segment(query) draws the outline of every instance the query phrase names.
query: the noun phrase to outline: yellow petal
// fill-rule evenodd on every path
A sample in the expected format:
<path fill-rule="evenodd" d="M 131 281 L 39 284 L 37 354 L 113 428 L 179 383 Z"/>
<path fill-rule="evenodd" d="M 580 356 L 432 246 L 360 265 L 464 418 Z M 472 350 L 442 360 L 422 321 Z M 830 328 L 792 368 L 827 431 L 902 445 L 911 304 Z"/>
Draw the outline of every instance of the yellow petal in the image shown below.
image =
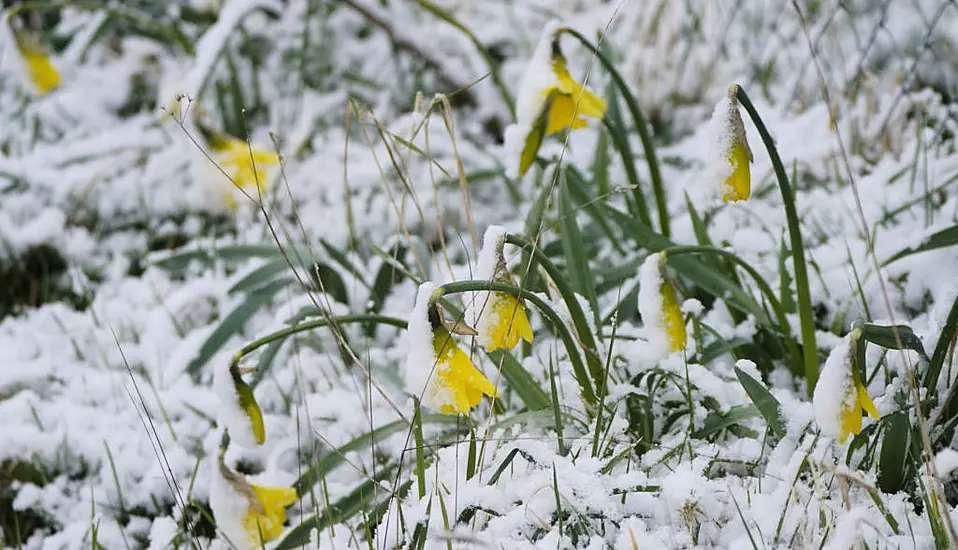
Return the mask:
<path fill-rule="evenodd" d="M 684 318 L 679 305 L 677 293 L 671 282 L 663 276 L 663 280 L 660 289 L 663 310 L 662 321 L 665 331 L 668 336 L 669 343 L 671 351 L 680 351 L 686 347 L 687 337 Z"/>
<path fill-rule="evenodd" d="M 725 187 L 721 198 L 724 202 L 735 201 L 740 201 L 748 199 L 750 195 L 750 153 L 746 144 L 737 140 L 734 144 L 729 153 L 727 158 L 733 170 L 725 182 Z"/>
<path fill-rule="evenodd" d="M 488 395 L 494 397 L 498 395 L 496 388 L 473 364 L 468 355 L 458 347 L 448 332 L 442 328 L 435 328 L 433 335 L 433 344 L 438 362 L 435 373 L 436 383 L 451 396 L 453 403 L 441 406 L 439 411 L 445 414 L 462 414 L 467 415 L 481 401 L 482 395 Z"/>
<path fill-rule="evenodd" d="M 30 80 L 40 95 L 45 95 L 60 85 L 60 75 L 39 44 L 35 43 L 32 39 L 21 32 L 16 32 L 15 37 L 16 45 L 26 66 Z"/>
<path fill-rule="evenodd" d="M 550 110 L 549 123 L 547 130 L 548 135 L 568 128 L 575 129 L 586 127 L 587 123 L 583 117 L 600 118 L 604 115 L 607 109 L 607 102 L 587 89 L 583 87 L 572 78 L 566 67 L 564 58 L 558 56 L 553 59 L 553 69 L 558 81 L 557 89 L 559 93 Z"/>
<path fill-rule="evenodd" d="M 856 378 L 856 382 L 858 397 L 860 408 L 865 410 L 868 414 L 877 420 L 880 418 L 880 414 L 878 410 L 863 384 Z"/>
<path fill-rule="evenodd" d="M 297 500 L 297 495 L 295 489 L 288 487 L 264 487 L 253 485 L 253 489 L 262 506 L 264 513 L 257 512 L 251 508 L 244 519 L 244 527 L 251 538 L 255 541 L 267 542 L 279 537 L 283 531 L 283 525 L 286 520 L 286 508 Z"/>
<path fill-rule="evenodd" d="M 238 187 L 248 190 L 254 190 L 258 187 L 260 193 L 265 193 L 267 181 L 265 167 L 279 164 L 279 159 L 276 154 L 260 149 L 252 148 L 244 141 L 233 138 L 229 138 L 228 144 L 225 148 L 225 154 L 222 167 Z"/>
<path fill-rule="evenodd" d="M 500 292 L 493 292 L 490 316 L 495 320 L 488 337 L 487 351 L 493 351 L 497 349 L 512 349 L 517 345 L 520 338 L 532 343 L 533 334 L 523 305 L 512 295 Z"/>
<path fill-rule="evenodd" d="M 553 90 L 549 93 L 535 122 L 526 135 L 520 158 L 518 174 L 523 176 L 535 161 L 536 155 L 546 134 L 550 117 L 551 107 L 559 93 Z"/>

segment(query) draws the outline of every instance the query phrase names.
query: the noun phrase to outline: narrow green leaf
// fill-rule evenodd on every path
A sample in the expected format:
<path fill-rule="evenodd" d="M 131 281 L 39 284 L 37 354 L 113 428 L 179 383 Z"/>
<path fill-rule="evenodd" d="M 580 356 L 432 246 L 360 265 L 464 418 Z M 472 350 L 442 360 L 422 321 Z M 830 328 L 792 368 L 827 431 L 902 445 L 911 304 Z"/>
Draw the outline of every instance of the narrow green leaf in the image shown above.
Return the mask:
<path fill-rule="evenodd" d="M 287 262 L 282 258 L 278 258 L 267 262 L 252 270 L 233 285 L 229 290 L 229 294 L 243 293 L 261 286 L 289 268 Z"/>
<path fill-rule="evenodd" d="M 883 265 L 887 265 L 902 258 L 915 254 L 937 249 L 958 245 L 958 225 L 954 225 L 933 234 L 927 237 L 918 245 L 904 249 L 895 254 L 883 262 Z"/>
<path fill-rule="evenodd" d="M 496 365 L 500 367 L 500 372 L 510 387 L 529 410 L 534 411 L 548 409 L 551 405 L 548 395 L 515 357 L 508 350 L 496 350 L 487 354 L 490 360 Z"/>
<path fill-rule="evenodd" d="M 878 464 L 877 485 L 884 493 L 893 494 L 904 489 L 907 481 L 908 463 L 908 451 L 910 447 L 910 438 L 911 426 L 906 412 L 899 411 L 887 416 L 885 423 L 883 442 Z"/>
<path fill-rule="evenodd" d="M 932 392 L 937 386 L 938 379 L 946 357 L 948 353 L 948 349 L 958 336 L 958 296 L 956 296 L 943 327 L 939 334 L 938 340 L 923 381 L 925 388 Z"/>
<path fill-rule="evenodd" d="M 403 273 L 391 262 L 383 261 L 377 272 L 372 285 L 367 311 L 377 313 L 381 310 L 394 285 L 400 283 L 404 278 Z M 396 262 L 400 263 L 404 262 L 408 249 L 404 246 L 398 244 L 389 250 L 390 257 Z M 376 324 L 369 324 L 365 326 L 365 333 L 370 336 L 374 333 Z"/>
<path fill-rule="evenodd" d="M 862 337 L 867 341 L 888 349 L 909 349 L 918 352 L 922 358 L 928 359 L 922 343 L 920 339 L 912 330 L 908 325 L 899 325 L 885 326 L 869 323 L 865 323 L 862 328 Z M 900 339 L 901 347 L 898 344 Z"/>
<path fill-rule="evenodd" d="M 319 241 L 330 258 L 356 277 L 363 285 L 368 287 L 365 270 L 358 267 L 351 261 L 347 254 L 330 243 L 325 238 Z"/>
<path fill-rule="evenodd" d="M 784 235 L 783 234 L 781 241 L 779 253 L 779 265 L 778 267 L 780 275 L 780 302 L 785 313 L 795 313 L 796 309 L 796 302 L 791 288 L 793 280 L 786 263 L 790 256 L 786 243 Z"/>
<path fill-rule="evenodd" d="M 347 288 L 340 274 L 330 266 L 324 263 L 319 263 L 314 265 L 313 269 L 310 274 L 313 282 L 317 290 L 324 292 L 329 295 L 339 303 L 348 305 L 349 301 Z"/>
<path fill-rule="evenodd" d="M 736 376 L 746 392 L 766 421 L 772 433 L 778 437 L 782 437 L 787 433 L 781 415 L 781 407 L 778 401 L 768 390 L 764 385 L 739 368 L 735 367 Z"/>
<path fill-rule="evenodd" d="M 754 405 L 741 405 L 732 407 L 727 413 L 723 414 L 716 412 L 710 412 L 707 416 L 702 428 L 693 433 L 692 437 L 698 439 L 706 439 L 719 432 L 732 426 L 737 425 L 760 415 L 760 411 Z"/>
<path fill-rule="evenodd" d="M 573 289 L 588 300 L 595 317 L 594 322 L 599 323 L 597 300 L 595 289 L 594 276 L 589 265 L 590 255 L 583 242 L 576 220 L 576 210 L 573 204 L 567 180 L 563 171 L 560 176 L 558 205 L 560 214 L 561 239 L 566 265 L 566 271 Z"/>

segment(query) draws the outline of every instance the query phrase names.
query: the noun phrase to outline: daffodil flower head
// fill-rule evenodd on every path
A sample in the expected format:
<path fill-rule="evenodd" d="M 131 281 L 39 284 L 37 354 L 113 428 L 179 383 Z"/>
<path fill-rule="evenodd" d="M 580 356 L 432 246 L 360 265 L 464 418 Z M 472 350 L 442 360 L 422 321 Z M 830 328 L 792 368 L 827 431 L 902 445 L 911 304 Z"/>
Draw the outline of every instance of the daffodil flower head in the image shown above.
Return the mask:
<path fill-rule="evenodd" d="M 47 55 L 42 45 L 25 30 L 21 29 L 13 29 L 10 25 L 10 16 L 8 15 L 3 18 L 2 26 L 6 28 L 4 34 L 9 33 L 13 40 L 13 45 L 24 74 L 31 88 L 39 95 L 46 95 L 59 86 L 61 82 L 60 74 Z"/>
<path fill-rule="evenodd" d="M 262 412 L 253 394 L 252 388 L 242 379 L 239 366 L 231 364 L 217 369 L 214 373 L 213 386 L 214 392 L 219 399 L 221 406 L 219 418 L 227 429 L 232 440 L 244 447 L 254 448 L 265 443 L 265 429 Z"/>
<path fill-rule="evenodd" d="M 521 339 L 531 343 L 533 339 L 533 332 L 526 313 L 523 300 L 505 291 L 475 292 L 468 313 L 478 332 L 477 341 L 488 351 L 514 348 Z M 488 228 L 483 239 L 483 246 L 474 275 L 475 279 L 511 284 L 513 281 L 505 262 L 503 250 L 506 233 L 502 227 L 493 225 Z"/>
<path fill-rule="evenodd" d="M 685 349 L 687 342 L 685 322 L 675 288 L 664 272 L 664 266 L 666 258 L 665 253 L 656 253 L 648 256 L 639 269 L 639 285 L 638 308 L 644 324 L 650 335 L 650 341 L 664 352 L 675 352 Z"/>
<path fill-rule="evenodd" d="M 408 346 L 405 373 L 407 392 L 420 397 L 422 404 L 444 414 L 468 414 L 481 400 L 483 395 L 497 397 L 498 393 L 494 385 L 477 369 L 468 356 L 455 342 L 452 332 L 476 334 L 462 323 L 451 324 L 443 319 L 443 315 L 435 301 L 434 292 L 436 288 L 431 282 L 425 282 L 420 285 L 415 305 L 408 323 L 406 341 Z"/>
<path fill-rule="evenodd" d="M 841 443 L 845 442 L 849 435 L 861 433 L 863 410 L 877 420 L 881 416 L 861 380 L 860 370 L 856 362 L 856 347 L 862 331 L 857 328 L 851 331 L 830 353 L 821 372 L 813 394 L 813 403 L 816 420 L 824 434 L 835 438 Z"/>
<path fill-rule="evenodd" d="M 196 125 L 208 145 L 210 157 L 216 166 L 223 193 L 222 198 L 227 209 L 235 211 L 238 205 L 236 198 L 236 190 L 239 189 L 255 199 L 266 193 L 268 182 L 268 169 L 279 164 L 280 160 L 276 153 L 253 146 L 245 141 L 214 130 L 198 121 Z"/>
<path fill-rule="evenodd" d="M 553 21 L 546 26 L 541 35 L 520 85 L 516 103 L 516 123 L 509 126 L 505 132 L 505 148 L 509 156 L 508 173 L 509 177 L 517 177 L 526 173 L 533 163 L 545 136 L 568 129 L 574 130 L 587 127 L 586 117 L 598 119 L 603 117 L 607 109 L 607 102 L 574 79 L 569 72 L 566 59 L 560 48 L 560 38 L 565 28 Z"/>
<path fill-rule="evenodd" d="M 213 466 L 212 479 L 210 490 L 210 504 L 217 526 L 226 536 L 231 544 L 240 550 L 251 550 L 262 547 L 266 543 L 279 537 L 283 531 L 283 526 L 286 521 L 286 508 L 296 502 L 298 498 L 295 488 L 289 487 L 272 487 L 255 485 L 249 482 L 243 474 L 237 472 L 226 466 L 223 453 L 221 450 Z"/>
<path fill-rule="evenodd" d="M 738 85 L 731 85 L 726 97 L 715 106 L 710 125 L 710 159 L 708 168 L 717 185 L 721 199 L 725 202 L 747 200 L 750 195 L 750 164 L 753 158 L 747 139 L 744 123 L 740 112 L 737 97 Z"/>

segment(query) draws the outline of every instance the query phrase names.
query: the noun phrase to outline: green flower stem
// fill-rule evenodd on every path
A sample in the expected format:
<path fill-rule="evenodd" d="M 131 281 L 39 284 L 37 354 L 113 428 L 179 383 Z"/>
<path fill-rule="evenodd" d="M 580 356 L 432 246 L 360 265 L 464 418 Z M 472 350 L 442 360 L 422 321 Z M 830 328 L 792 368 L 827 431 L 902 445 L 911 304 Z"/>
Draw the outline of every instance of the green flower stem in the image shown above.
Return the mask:
<path fill-rule="evenodd" d="M 398 318 L 375 314 L 353 314 L 349 315 L 332 316 L 296 324 L 279 330 L 262 337 L 247 344 L 235 354 L 232 361 L 233 365 L 238 364 L 244 357 L 257 349 L 274 341 L 283 339 L 294 334 L 332 325 L 356 323 L 371 323 L 389 325 L 403 329 L 407 328 L 407 321 Z"/>
<path fill-rule="evenodd" d="M 625 81 L 608 58 L 603 55 L 586 37 L 574 29 L 566 28 L 565 31 L 580 41 L 585 47 L 591 51 L 607 70 L 618 88 L 632 116 L 643 147 L 648 167 L 656 203 L 662 235 L 670 237 L 670 220 L 668 211 L 665 191 L 653 142 L 647 121 L 643 113 Z"/>
<path fill-rule="evenodd" d="M 769 305 L 776 317 L 780 330 L 785 338 L 786 346 L 792 359 L 796 363 L 793 369 L 801 373 L 802 359 L 801 353 L 791 331 L 791 327 L 784 309 L 769 285 L 753 267 L 735 254 L 729 251 L 709 246 L 672 246 L 661 251 L 668 257 L 677 256 L 685 254 L 713 254 L 723 257 L 742 268 L 750 275 L 768 301 Z"/>
<path fill-rule="evenodd" d="M 804 247 L 795 201 L 795 197 L 782 162 L 774 142 L 759 114 L 741 86 L 736 85 L 736 98 L 745 109 L 756 127 L 769 154 L 782 196 L 789 233 L 796 284 L 806 381 L 808 394 L 812 395 L 818 376 L 818 360 L 814 321 Z"/>
<path fill-rule="evenodd" d="M 583 347 L 592 377 L 598 384 L 604 377 L 603 373 L 604 369 L 602 362 L 598 355 L 596 342 L 591 328 L 573 289 L 564 275 L 542 250 L 523 238 L 509 233 L 505 238 L 505 242 L 518 247 L 524 251 L 531 253 L 554 282 L 568 309 L 577 335 Z"/>
<path fill-rule="evenodd" d="M 492 291 L 506 293 L 526 300 L 534 305 L 553 325 L 556 333 L 563 342 L 573 368 L 574 373 L 580 387 L 582 397 L 587 406 L 587 410 L 592 411 L 595 407 L 597 402 L 593 386 L 585 366 L 582 361 L 575 341 L 567 327 L 557 313 L 543 300 L 533 293 L 510 284 L 495 282 L 475 280 L 459 281 L 445 284 L 437 288 L 436 293 L 441 296 L 469 292 L 479 292 Z M 597 373 L 601 377 L 603 372 Z M 601 383 L 601 378 L 596 379 Z"/>
<path fill-rule="evenodd" d="M 631 188 L 633 201 L 635 204 L 635 212 L 641 222 L 651 227 L 652 225 L 647 203 L 641 189 L 635 165 L 632 161 L 633 156 L 628 141 L 627 135 L 608 117 L 604 117 L 603 122 L 612 140 L 613 145 L 620 155 L 622 159 L 628 181 Z"/>

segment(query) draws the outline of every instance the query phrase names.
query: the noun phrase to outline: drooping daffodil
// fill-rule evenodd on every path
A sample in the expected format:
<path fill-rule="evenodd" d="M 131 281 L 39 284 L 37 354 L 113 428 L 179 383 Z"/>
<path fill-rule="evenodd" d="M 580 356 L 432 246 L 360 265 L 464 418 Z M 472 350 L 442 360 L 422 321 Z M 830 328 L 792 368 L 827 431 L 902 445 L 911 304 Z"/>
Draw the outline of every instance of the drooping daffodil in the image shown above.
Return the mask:
<path fill-rule="evenodd" d="M 26 30 L 12 28 L 9 14 L 3 18 L 4 33 L 13 38 L 12 42 L 27 82 L 37 95 L 46 95 L 59 86 L 61 82 L 61 77 L 59 72 L 52 62 L 41 44 Z"/>
<path fill-rule="evenodd" d="M 710 124 L 710 157 L 708 169 L 717 187 L 721 200 L 725 202 L 748 200 L 751 191 L 750 176 L 750 166 L 753 156 L 747 140 L 746 132 L 737 97 L 738 85 L 731 85 L 726 97 L 715 106 Z"/>
<path fill-rule="evenodd" d="M 602 119 L 607 109 L 606 101 L 575 80 L 568 70 L 567 61 L 560 48 L 560 39 L 565 28 L 553 21 L 544 30 L 521 81 L 516 102 L 516 122 L 505 130 L 505 149 L 508 155 L 507 172 L 510 177 L 517 177 L 526 173 L 533 163 L 545 136 L 568 129 L 574 130 L 587 127 L 586 118 Z"/>
<path fill-rule="evenodd" d="M 265 442 L 265 428 L 262 412 L 254 396 L 252 388 L 241 378 L 241 369 L 235 364 L 221 366 L 214 371 L 213 389 L 221 404 L 219 419 L 225 425 L 232 440 L 244 447 L 251 448 L 261 445 Z"/>
<path fill-rule="evenodd" d="M 881 416 L 861 379 L 860 370 L 856 362 L 856 347 L 862 331 L 857 328 L 851 331 L 830 353 L 820 374 L 813 395 L 813 403 L 816 420 L 824 434 L 835 438 L 841 443 L 845 442 L 849 435 L 860 433 L 862 428 L 862 410 L 877 420 Z"/>
<path fill-rule="evenodd" d="M 651 341 L 664 352 L 675 352 L 685 349 L 687 342 L 685 322 L 675 287 L 664 271 L 666 257 L 665 253 L 655 253 L 648 256 L 639 269 L 639 284 L 638 309 Z"/>
<path fill-rule="evenodd" d="M 455 343 L 452 333 L 476 334 L 462 323 L 451 323 L 445 320 L 434 295 L 435 285 L 425 281 L 419 288 L 415 305 L 409 319 L 406 337 L 408 348 L 404 374 L 408 392 L 420 397 L 422 404 L 444 414 L 459 414 L 466 415 L 481 402 L 483 395 L 497 397 L 498 393 L 494 385 L 475 366 L 468 355 Z"/>
<path fill-rule="evenodd" d="M 523 300 L 504 291 L 475 292 L 469 308 L 469 317 L 476 327 L 478 343 L 487 351 L 514 348 L 521 339 L 531 343 L 533 339 L 533 332 L 526 313 Z M 505 262 L 503 250 L 506 233 L 501 226 L 490 226 L 484 235 L 483 242 L 474 276 L 478 280 L 511 284 L 513 281 Z"/>
<path fill-rule="evenodd" d="M 295 488 L 289 487 L 275 487 L 255 485 L 249 482 L 244 475 L 229 468 L 225 463 L 222 449 L 213 465 L 212 480 L 210 490 L 210 504 L 217 526 L 227 538 L 232 546 L 242 550 L 251 550 L 263 547 L 265 543 L 275 539 L 282 535 L 286 518 L 286 508 L 295 503 L 298 498 Z"/>
<path fill-rule="evenodd" d="M 256 200 L 266 193 L 268 185 L 268 173 L 270 168 L 280 163 L 279 156 L 275 153 L 252 145 L 245 141 L 215 130 L 197 121 L 197 126 L 209 149 L 209 157 L 216 165 L 220 180 L 226 180 L 223 190 L 223 201 L 228 209 L 235 210 L 238 205 L 235 192 L 237 189 Z"/>

